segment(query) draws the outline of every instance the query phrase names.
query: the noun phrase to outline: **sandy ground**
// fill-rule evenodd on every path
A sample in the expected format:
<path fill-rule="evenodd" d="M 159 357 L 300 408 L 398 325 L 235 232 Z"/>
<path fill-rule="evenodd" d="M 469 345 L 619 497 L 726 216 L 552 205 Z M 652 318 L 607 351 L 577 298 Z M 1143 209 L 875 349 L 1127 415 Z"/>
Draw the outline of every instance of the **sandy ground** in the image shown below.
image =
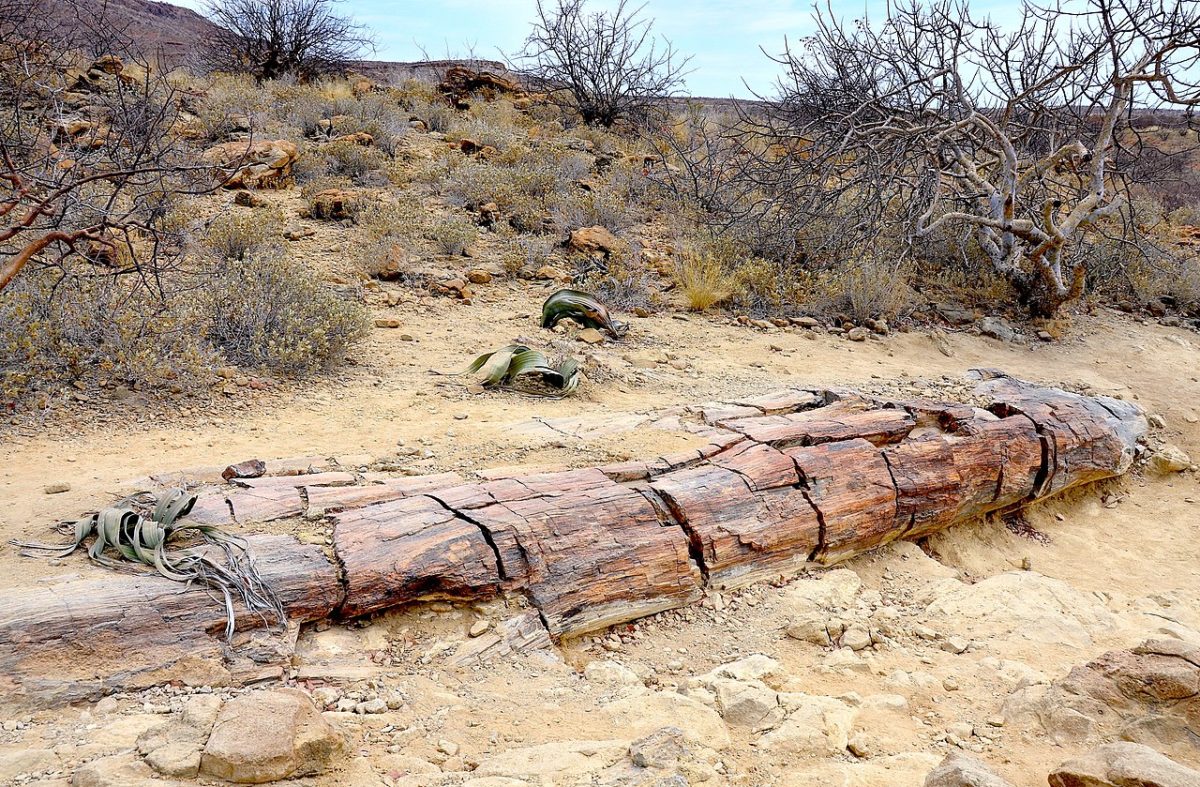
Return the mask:
<path fill-rule="evenodd" d="M 401 708 L 376 716 L 338 714 L 356 743 L 350 770 L 320 783 L 433 785 L 470 783 L 472 769 L 507 771 L 510 785 L 603 783 L 594 772 L 563 767 L 541 782 L 500 756 L 539 743 L 624 740 L 668 723 L 700 724 L 704 715 L 660 700 L 720 664 L 759 652 L 779 662 L 771 686 L 786 693 L 851 698 L 865 756 L 793 757 L 765 751 L 755 730 L 722 723 L 705 741 L 712 766 L 708 785 L 921 785 L 928 769 L 958 740 L 1020 787 L 1044 784 L 1047 771 L 1077 751 L 1021 725 L 996 726 L 1016 669 L 1054 679 L 1107 649 L 1130 646 L 1163 629 L 1190 635 L 1200 628 L 1200 493 L 1194 473 L 1161 478 L 1139 475 L 1034 507 L 1026 517 L 1045 540 L 1018 536 L 996 523 L 965 526 L 930 539 L 929 554 L 906 544 L 847 562 L 863 587 L 852 601 L 972 642 L 961 655 L 912 635 L 861 653 L 824 648 L 784 636 L 798 594 L 820 578 L 754 588 L 557 649 L 507 657 L 475 668 L 445 665 L 443 644 L 461 642 L 472 621 L 510 615 L 501 602 L 482 607 L 440 605 L 383 616 L 366 627 L 343 626 L 303 635 L 298 665 L 347 693 L 403 695 Z M 681 445 L 685 436 L 649 429 L 583 436 L 544 429 L 532 419 L 582 418 L 597 424 L 619 415 L 804 384 L 878 387 L 897 379 L 954 377 L 973 367 L 997 367 L 1023 378 L 1136 400 L 1167 423 L 1157 436 L 1200 457 L 1200 337 L 1104 311 L 1075 319 L 1061 342 L 1012 344 L 963 333 L 947 334 L 948 356 L 926 332 L 902 332 L 862 344 L 799 329 L 765 331 L 738 326 L 726 317 L 660 315 L 634 320 L 627 340 L 592 346 L 538 330 L 534 316 L 548 290 L 535 284 L 485 284 L 471 306 L 402 290 L 401 304 L 379 312 L 402 320 L 400 329 L 376 329 L 347 373 L 286 392 L 249 393 L 145 422 L 112 408 L 104 422 L 80 423 L 71 411 L 51 412 L 40 426 L 9 427 L 0 437 L 0 537 L 48 538 L 50 523 L 86 510 L 153 472 L 258 458 L 322 455 L 353 464 L 392 458 L 408 472 L 471 471 L 507 465 L 564 466 L 650 455 Z M 131 694 L 103 715 L 88 706 L 32 716 L 21 729 L 0 731 L 0 757 L 34 747 L 54 752 L 46 784 L 58 784 L 85 759 L 127 751 L 138 732 L 161 718 Z M 579 397 L 552 401 L 498 393 L 468 394 L 461 379 L 430 374 L 462 367 L 474 353 L 519 337 L 548 341 L 586 358 L 589 377 Z M 57 573 L 96 571 L 72 557 L 64 567 L 24 558 L 0 548 L 0 584 L 12 586 Z M 616 660 L 638 676 L 630 685 L 583 678 L 587 663 Z M 955 607 L 963 593 L 1013 576 L 1019 585 Z M 948 729 L 967 724 L 975 737 L 945 740 Z M 70 483 L 70 492 L 49 495 L 42 489 L 54 481 Z M 1200 749 L 1173 754 L 1200 766 Z M 387 651 L 386 667 L 370 658 Z"/>

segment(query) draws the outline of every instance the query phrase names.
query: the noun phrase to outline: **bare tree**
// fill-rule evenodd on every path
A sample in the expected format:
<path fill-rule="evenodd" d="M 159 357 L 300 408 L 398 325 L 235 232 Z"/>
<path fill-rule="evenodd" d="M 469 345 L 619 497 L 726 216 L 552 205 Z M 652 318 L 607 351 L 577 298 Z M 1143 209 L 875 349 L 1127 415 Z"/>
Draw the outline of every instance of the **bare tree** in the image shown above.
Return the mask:
<path fill-rule="evenodd" d="M 334 10 L 338 0 L 208 0 L 204 13 L 217 27 L 204 44 L 200 57 L 203 65 L 211 70 L 249 74 L 259 81 L 277 78 L 288 75 L 307 81 L 325 75 L 343 73 L 373 45 L 365 29 Z"/>
<path fill-rule="evenodd" d="M 936 0 L 930 5 L 904 0 L 877 26 L 861 20 L 847 25 L 827 11 L 816 13 L 817 32 L 779 58 L 786 71 L 768 117 L 757 121 L 756 133 L 784 148 L 763 159 L 757 175 L 763 186 L 782 194 L 798 192 L 810 215 L 832 209 L 849 216 L 844 229 L 867 239 L 890 222 L 913 241 L 946 230 L 969 229 L 985 261 L 1012 282 L 1023 306 L 1035 315 L 1048 315 L 1081 292 L 1086 271 L 1069 254 L 1086 232 L 1115 230 L 1131 241 L 1138 230 L 1127 209 L 1131 170 L 1142 141 L 1132 121 L 1140 111 L 1190 108 L 1199 104 L 1200 6 L 1187 0 L 1071 0 L 1049 7 L 1023 3 L 1017 25 L 1009 32 L 973 15 L 963 0 Z"/>
<path fill-rule="evenodd" d="M 28 266 L 59 268 L 65 278 L 67 265 L 76 260 L 105 275 L 139 273 L 153 284 L 164 261 L 158 253 L 162 221 L 173 194 L 205 189 L 210 168 L 191 166 L 178 136 L 178 103 L 172 85 L 146 67 L 127 64 L 112 53 L 96 60 L 82 75 L 73 68 L 72 37 L 83 29 L 62 23 L 62 14 L 52 19 L 41 0 L 9 0 L 0 22 L 0 291 Z M 102 30 L 86 35 L 94 43 L 106 32 Z M 120 41 L 109 40 L 109 53 L 119 50 Z"/>
<path fill-rule="evenodd" d="M 589 11 L 585 0 L 555 0 L 554 5 L 538 0 L 533 27 L 518 58 L 518 69 L 560 105 L 577 112 L 586 124 L 610 127 L 620 121 L 640 120 L 658 103 L 676 94 L 683 85 L 689 58 L 680 56 L 669 41 L 653 38 L 653 21 L 640 17 L 644 7 L 631 7 L 626 0 L 620 0 L 613 11 Z"/>

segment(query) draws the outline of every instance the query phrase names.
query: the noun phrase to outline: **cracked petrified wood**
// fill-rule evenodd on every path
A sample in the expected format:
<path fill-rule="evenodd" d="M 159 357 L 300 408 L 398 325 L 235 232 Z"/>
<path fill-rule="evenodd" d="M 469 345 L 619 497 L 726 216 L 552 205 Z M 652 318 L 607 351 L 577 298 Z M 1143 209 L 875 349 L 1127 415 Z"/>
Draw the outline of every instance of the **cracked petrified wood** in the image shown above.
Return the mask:
<path fill-rule="evenodd" d="M 1122 474 L 1129 468 L 1148 423 L 1131 403 L 1035 386 L 994 372 L 977 372 L 976 404 L 880 400 L 844 391 L 791 389 L 751 399 L 711 403 L 670 415 L 673 423 L 704 438 L 700 447 L 639 462 L 473 482 L 451 475 L 367 481 L 353 474 L 329 471 L 241 480 L 203 497 L 197 510 L 206 521 L 242 524 L 296 515 L 328 516 L 333 526 L 332 550 L 340 572 L 317 550 L 280 536 L 254 542 L 266 574 L 276 580 L 294 622 L 329 616 L 355 617 L 430 599 L 477 599 L 504 592 L 524 594 L 538 623 L 554 638 L 576 635 L 693 602 L 708 589 L 736 587 L 789 575 L 814 562 L 827 565 L 896 539 L 920 537 L 983 514 L 1014 508 L 1073 486 Z M 205 594 L 160 579 L 115 577 L 0 593 L 0 665 L 11 693 L 74 696 L 174 679 L 189 668 L 209 679 L 236 680 L 234 650 L 224 651 L 216 635 L 224 611 Z M 284 658 L 257 644 L 258 664 Z M 250 629 L 262 622 L 243 614 L 239 626 Z"/>

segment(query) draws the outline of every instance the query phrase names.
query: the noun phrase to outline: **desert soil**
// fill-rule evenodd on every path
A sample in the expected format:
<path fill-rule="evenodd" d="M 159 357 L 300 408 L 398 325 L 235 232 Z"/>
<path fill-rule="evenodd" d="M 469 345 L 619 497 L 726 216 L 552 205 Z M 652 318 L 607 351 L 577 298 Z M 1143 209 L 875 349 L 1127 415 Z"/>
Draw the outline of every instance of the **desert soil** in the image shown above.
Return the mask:
<path fill-rule="evenodd" d="M 480 618 L 493 624 L 518 612 L 516 600 L 477 605 L 435 604 L 301 635 L 295 681 L 306 688 L 333 686 L 333 699 L 389 698 L 396 707 L 377 714 L 330 712 L 350 733 L 352 758 L 342 771 L 306 781 L 317 784 L 602 784 L 630 740 L 665 725 L 681 726 L 700 752 L 691 782 L 738 785 L 917 785 L 951 747 L 966 747 L 1019 787 L 1045 784 L 1045 773 L 1083 748 L 1004 717 L 1004 702 L 1019 688 L 1063 677 L 1074 665 L 1163 633 L 1200 639 L 1200 490 L 1192 471 L 1165 477 L 1140 473 L 1028 509 L 1026 518 L 1037 538 L 992 521 L 954 528 L 924 545 L 898 544 L 789 582 L 712 595 L 700 605 L 550 649 L 506 656 L 473 666 L 453 666 L 450 657 Z M 471 306 L 395 287 L 401 301 L 376 313 L 401 320 L 400 329 L 378 328 L 338 378 L 260 392 L 245 388 L 211 402 L 140 408 L 138 397 L 50 408 L 41 423 L 21 423 L 0 435 L 0 537 L 51 539 L 50 526 L 129 490 L 152 473 L 251 458 L 332 457 L 351 467 L 388 462 L 405 473 L 471 472 L 504 466 L 565 467 L 660 454 L 688 443 L 685 433 L 622 426 L 628 415 L 803 384 L 913 390 L 950 385 L 971 367 L 996 367 L 1026 379 L 1135 400 L 1166 423 L 1155 436 L 1200 457 L 1200 341 L 1195 334 L 1100 310 L 1074 319 L 1059 342 L 1007 343 L 967 333 L 900 332 L 860 343 L 804 329 L 760 330 L 717 316 L 664 314 L 634 319 L 627 339 L 588 346 L 568 330 L 552 335 L 538 329 L 536 314 L 550 287 L 501 281 L 481 286 Z M 158 689 L 71 708 L 14 716 L 0 728 L 0 782 L 62 784 L 86 760 L 128 752 L 139 733 L 179 706 L 180 689 Z M 849 710 L 851 751 L 770 745 L 761 729 L 725 720 L 712 708 L 711 669 L 754 654 L 775 660 L 761 679 L 786 702 L 805 703 L 804 696 L 837 698 Z M 522 336 L 586 358 L 589 376 L 579 396 L 562 400 L 530 398 L 502 392 L 468 393 L 461 378 L 431 374 L 461 368 L 474 354 Z M 861 651 L 823 647 L 785 635 L 793 616 L 814 605 L 833 617 L 903 631 Z M 55 564 L 26 558 L 0 547 L 0 586 L 101 571 L 76 555 Z M 1171 754 L 1200 766 L 1200 748 Z M 63 494 L 43 491 L 56 482 L 71 485 Z"/>

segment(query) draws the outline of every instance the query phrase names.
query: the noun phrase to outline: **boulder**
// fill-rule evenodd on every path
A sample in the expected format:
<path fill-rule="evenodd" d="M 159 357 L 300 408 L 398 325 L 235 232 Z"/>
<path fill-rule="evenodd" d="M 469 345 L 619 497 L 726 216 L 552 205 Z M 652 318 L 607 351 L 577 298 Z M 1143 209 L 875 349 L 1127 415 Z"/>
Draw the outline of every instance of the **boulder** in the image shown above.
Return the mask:
<path fill-rule="evenodd" d="M 587 254 L 599 254 L 607 257 L 615 251 L 626 248 L 626 244 L 604 227 L 598 225 L 571 231 L 567 245 L 571 251 Z"/>
<path fill-rule="evenodd" d="M 1151 456 L 1149 462 L 1149 469 L 1153 472 L 1160 475 L 1167 475 L 1184 471 L 1190 468 L 1192 464 L 1191 457 L 1181 449 L 1171 444 L 1166 444 L 1155 451 Z"/>
<path fill-rule="evenodd" d="M 201 157 L 203 163 L 229 172 L 222 183 L 227 188 L 284 188 L 292 183 L 292 166 L 299 157 L 299 151 L 294 143 L 284 140 L 265 140 L 253 143 L 236 141 L 220 144 L 206 150 Z"/>
<path fill-rule="evenodd" d="M 1005 320 L 999 317 L 987 316 L 979 321 L 978 326 L 981 333 L 986 336 L 1007 342 L 1013 342 L 1019 337 L 1014 328 Z"/>
<path fill-rule="evenodd" d="M 341 732 L 323 717 L 303 691 L 287 688 L 241 695 L 226 702 L 220 712 L 203 753 L 200 769 L 204 775 L 238 783 L 263 783 L 286 778 L 323 773 L 336 763 L 345 750 L 346 744 Z"/>
<path fill-rule="evenodd" d="M 780 703 L 788 713 L 787 717 L 779 727 L 759 738 L 756 743 L 760 750 L 780 755 L 804 757 L 827 757 L 842 754 L 848 745 L 848 737 L 857 715 L 856 709 L 842 701 L 834 698 L 793 693 L 779 695 Z"/>
<path fill-rule="evenodd" d="M 1009 782 L 994 774 L 979 760 L 960 751 L 951 751 L 934 770 L 929 773 L 924 783 L 924 787 L 1011 787 Z"/>
<path fill-rule="evenodd" d="M 354 192 L 336 188 L 323 190 L 317 193 L 310 199 L 310 213 L 312 218 L 323 220 L 339 221 L 350 218 L 353 210 L 353 204 L 359 195 Z"/>
<path fill-rule="evenodd" d="M 1183 766 L 1144 745 L 1123 742 L 1099 746 L 1082 756 L 1061 764 L 1048 777 L 1049 787 L 1200 787 L 1200 772 Z"/>
<path fill-rule="evenodd" d="M 186 701 L 182 712 L 178 717 L 144 732 L 137 740 L 137 749 L 149 766 L 159 773 L 171 777 L 193 778 L 198 775 L 203 750 L 218 716 L 222 701 L 217 695 L 193 695 Z"/>

